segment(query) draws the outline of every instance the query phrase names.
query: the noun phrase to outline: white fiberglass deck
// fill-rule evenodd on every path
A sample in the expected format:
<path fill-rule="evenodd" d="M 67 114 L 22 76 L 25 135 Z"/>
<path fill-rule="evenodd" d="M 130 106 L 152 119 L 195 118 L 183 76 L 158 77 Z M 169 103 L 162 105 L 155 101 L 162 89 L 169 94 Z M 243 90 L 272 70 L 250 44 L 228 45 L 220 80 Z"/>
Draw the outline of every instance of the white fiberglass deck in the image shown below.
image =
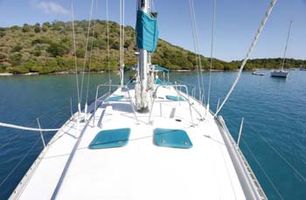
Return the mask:
<path fill-rule="evenodd" d="M 178 96 L 173 86 L 159 88 L 156 97 L 152 112 L 151 120 L 149 123 L 149 114 L 137 114 L 137 120 L 130 104 L 128 92 L 120 89 L 111 95 L 124 95 L 123 99 L 103 103 L 96 111 L 95 122 L 92 117 L 86 128 L 87 122 L 78 123 L 72 119 L 65 124 L 62 129 L 58 132 L 24 179 L 11 197 L 13 199 L 70 199 L 96 199 L 119 200 L 128 199 L 132 200 L 155 199 L 185 199 L 246 199 L 229 153 L 216 123 L 210 113 L 205 116 L 205 109 L 196 101 L 192 99 L 192 121 L 188 101 L 173 101 L 165 99 L 166 95 Z M 153 132 L 154 128 L 181 129 L 187 132 L 193 144 L 192 148 L 186 149 L 159 147 L 153 144 Z M 88 149 L 89 145 L 98 132 L 109 129 L 117 129 L 120 128 L 131 128 L 130 138 L 127 145 L 119 148 L 101 149 Z M 84 133 L 77 144 L 78 139 L 84 128 Z M 130 95 L 134 98 L 134 90 L 130 90 Z M 75 153 L 71 155 L 73 147 L 77 147 Z M 70 162 L 67 161 L 70 155 Z M 201 117 L 198 112 L 202 113 Z"/>

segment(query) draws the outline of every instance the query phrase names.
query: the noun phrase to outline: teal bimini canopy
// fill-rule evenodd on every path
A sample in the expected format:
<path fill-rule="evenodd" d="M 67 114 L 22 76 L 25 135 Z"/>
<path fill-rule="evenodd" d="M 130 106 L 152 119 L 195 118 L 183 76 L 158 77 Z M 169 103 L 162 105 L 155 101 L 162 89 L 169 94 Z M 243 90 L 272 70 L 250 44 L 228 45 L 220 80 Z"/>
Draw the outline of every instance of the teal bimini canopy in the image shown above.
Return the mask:
<path fill-rule="evenodd" d="M 151 14 L 147 14 L 142 11 L 138 10 L 137 15 L 137 22 L 136 26 L 137 38 L 137 45 L 139 49 L 144 49 L 152 53 L 156 50 L 157 46 L 158 39 L 158 35 L 157 18 Z"/>
<path fill-rule="evenodd" d="M 170 72 L 169 69 L 166 68 L 162 66 L 158 65 L 153 65 L 154 69 L 152 70 L 155 72 L 160 72 L 169 73 Z"/>

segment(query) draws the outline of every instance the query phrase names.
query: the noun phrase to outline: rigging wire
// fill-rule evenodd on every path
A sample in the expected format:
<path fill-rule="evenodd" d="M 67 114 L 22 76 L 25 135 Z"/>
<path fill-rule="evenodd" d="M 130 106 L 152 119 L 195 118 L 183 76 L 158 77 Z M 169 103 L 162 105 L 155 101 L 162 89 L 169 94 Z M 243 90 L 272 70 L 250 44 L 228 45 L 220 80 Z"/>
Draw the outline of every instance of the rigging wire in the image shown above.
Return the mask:
<path fill-rule="evenodd" d="M 94 0 L 91 0 L 91 5 L 88 21 L 88 25 L 86 38 L 85 47 L 85 52 L 83 66 L 82 74 L 81 85 L 80 96 L 81 100 L 80 101 L 82 102 L 83 93 L 84 79 L 85 71 L 88 55 L 88 50 L 89 36 L 91 27 L 91 23 L 93 12 L 93 10 Z"/>
<path fill-rule="evenodd" d="M 279 190 L 278 190 L 276 186 L 273 182 L 271 178 L 269 177 L 267 173 L 264 169 L 262 165 L 260 163 L 256 157 L 254 153 L 244 139 L 241 140 L 244 142 L 244 143 L 247 149 L 250 153 L 250 154 L 253 158 L 254 160 L 257 164 L 270 184 L 273 188 L 277 194 L 280 198 L 280 199 L 284 199 L 281 194 Z"/>
<path fill-rule="evenodd" d="M 36 146 L 40 140 L 40 138 L 38 138 L 34 144 L 32 146 L 21 159 L 21 160 L 18 161 L 18 162 L 13 168 L 1 182 L 0 185 L 0 189 L 2 186 L 8 179 L 19 166 L 32 151 Z"/>
<path fill-rule="evenodd" d="M 80 93 L 79 85 L 79 81 L 78 68 L 77 63 L 76 46 L 76 41 L 75 32 L 74 15 L 74 6 L 73 1 L 75 0 L 72 0 L 71 3 L 72 22 L 72 29 L 73 45 L 73 49 L 74 59 L 76 79 L 77 94 L 78 104 L 78 111 L 80 114 L 81 110 Z"/>
<path fill-rule="evenodd" d="M 293 21 L 291 20 L 290 22 L 289 29 L 286 42 L 285 49 L 283 57 L 282 66 L 281 64 L 282 71 L 283 69 L 285 64 L 287 52 L 289 39 L 290 39 L 291 31 Z"/>
<path fill-rule="evenodd" d="M 91 40 L 89 59 L 88 70 L 87 82 L 86 91 L 86 104 L 85 104 L 87 108 L 89 95 L 89 90 L 91 71 L 92 59 L 93 49 L 94 39 L 93 37 Z M 92 30 L 92 36 L 94 37 L 95 33 L 95 29 L 96 21 L 93 21 Z M 98 1 L 96 0 L 96 12 L 97 14 L 98 2 Z M 87 109 L 86 110 L 87 112 Z"/>
<path fill-rule="evenodd" d="M 251 133 L 255 136 L 259 136 L 259 137 L 269 148 L 275 152 L 277 156 L 285 162 L 288 166 L 290 168 L 294 171 L 293 172 L 297 177 L 298 178 L 303 181 L 306 181 L 306 179 L 287 159 L 266 139 L 259 133 L 255 127 L 250 124 L 247 125 L 254 130 Z M 246 146 L 248 151 L 253 155 L 250 156 L 252 156 L 261 170 L 264 174 L 266 178 L 269 182 L 273 188 L 280 197 L 282 197 L 280 193 L 277 189 L 275 185 L 271 179 L 266 172 L 261 164 L 258 159 L 256 159 L 255 153 L 251 150 L 250 146 L 249 146 L 244 138 L 241 138 L 241 139 Z M 234 127 L 233 123 L 232 123 L 229 121 L 226 122 L 233 127 Z"/>
<path fill-rule="evenodd" d="M 209 79 L 208 90 L 207 109 L 209 110 L 210 101 L 211 91 L 212 80 L 211 73 L 213 66 L 213 60 L 214 44 L 214 39 L 215 29 L 216 13 L 216 0 L 213 0 L 213 6 L 212 23 L 211 37 L 211 41 L 210 58 L 210 62 Z"/>
<path fill-rule="evenodd" d="M 257 130 L 252 124 L 248 123 L 247 126 L 251 128 L 252 128 L 253 131 L 251 132 L 254 136 L 258 136 L 267 146 L 268 147 L 282 160 L 287 164 L 287 165 L 294 173 L 299 179 L 305 182 L 306 181 L 306 177 L 288 161 L 277 149 L 277 148 L 272 145 L 262 134 L 257 131 Z M 227 124 L 230 124 L 231 127 L 235 127 L 236 126 L 235 124 L 230 122 L 231 121 L 227 121 Z M 246 142 L 245 140 L 244 142 Z"/>
<path fill-rule="evenodd" d="M 109 0 L 104 1 L 106 2 L 106 27 L 107 43 L 107 60 L 108 76 L 109 84 L 111 84 L 110 67 L 110 41 L 109 37 L 110 38 L 109 21 Z"/>
<path fill-rule="evenodd" d="M 305 182 L 306 180 L 305 176 L 304 176 L 284 157 L 273 145 L 258 132 L 256 131 L 255 127 L 251 126 L 255 131 L 253 132 L 256 132 L 256 136 L 259 136 L 260 139 L 273 151 L 280 157 L 278 158 L 281 158 L 287 165 L 301 180 Z"/>
<path fill-rule="evenodd" d="M 125 2 L 124 0 L 120 0 L 120 43 L 119 52 L 120 74 L 121 86 L 123 86 L 124 80 L 124 41 L 125 43 L 124 38 L 125 33 L 124 26 L 125 20 L 124 22 L 125 8 Z"/>
<path fill-rule="evenodd" d="M 267 10 L 263 19 L 260 24 L 260 25 L 252 42 L 242 63 L 236 78 L 233 83 L 229 91 L 225 97 L 225 98 L 218 109 L 214 115 L 214 117 L 216 117 L 222 109 L 225 104 L 235 88 L 239 80 L 243 70 L 246 64 L 250 57 L 250 56 L 254 49 L 263 30 L 268 20 L 275 5 L 277 1 L 278 0 L 271 0 L 270 4 Z"/>
<path fill-rule="evenodd" d="M 202 64 L 201 57 L 199 53 L 199 39 L 197 26 L 195 13 L 194 4 L 193 0 L 189 0 L 189 5 L 190 15 L 192 22 L 192 33 L 193 37 L 194 49 L 196 56 L 197 67 L 198 81 L 199 95 L 199 99 L 203 104 L 204 96 L 204 92 L 205 94 L 204 87 L 203 77 L 202 70 Z M 203 95 L 202 93 L 203 90 Z"/>
<path fill-rule="evenodd" d="M 20 134 L 15 134 L 15 136 L 14 137 L 10 137 L 10 138 L 6 143 L 2 143 L 0 146 L 0 150 L 1 149 L 8 145 L 13 141 L 14 141 L 20 137 L 22 135 Z"/>
<path fill-rule="evenodd" d="M 190 9 L 192 20 L 193 28 L 194 40 L 194 44 L 196 56 L 198 73 L 198 77 L 199 93 L 199 99 L 203 104 L 203 97 L 205 92 L 204 89 L 203 79 L 202 70 L 202 62 L 199 50 L 199 38 L 198 27 L 196 19 L 195 11 L 194 6 L 194 2 L 193 0 L 189 0 L 190 4 Z M 203 95 L 202 93 L 203 90 Z"/>

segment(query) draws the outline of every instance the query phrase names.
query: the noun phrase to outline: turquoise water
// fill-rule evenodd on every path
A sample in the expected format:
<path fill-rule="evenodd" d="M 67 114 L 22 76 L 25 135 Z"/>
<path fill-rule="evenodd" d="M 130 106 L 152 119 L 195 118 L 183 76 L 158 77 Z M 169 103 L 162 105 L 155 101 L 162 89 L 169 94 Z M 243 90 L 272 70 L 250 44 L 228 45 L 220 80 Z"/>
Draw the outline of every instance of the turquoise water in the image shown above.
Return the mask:
<path fill-rule="evenodd" d="M 237 138 L 241 117 L 245 117 L 241 148 L 255 172 L 267 195 L 271 199 L 306 199 L 306 180 L 302 180 L 306 175 L 306 71 L 291 71 L 287 80 L 273 79 L 268 75 L 261 77 L 252 75 L 248 72 L 243 73 L 241 80 L 225 107 L 222 113 L 233 136 Z M 0 77 L 0 122 L 13 122 L 17 124 L 37 127 L 36 117 L 40 119 L 42 127 L 53 128 L 59 127 L 70 117 L 70 98 L 72 98 L 73 106 L 73 113 L 76 109 L 76 98 L 75 77 L 71 75 L 49 75 L 47 76 L 26 76 Z M 37 133 L 10 129 L 0 128 L 0 199 L 7 199 L 10 194 L 43 148 L 40 137 Z M 217 72 L 212 74 L 212 82 L 211 109 L 215 110 L 218 99 L 225 95 L 235 77 L 235 72 Z M 195 73 L 171 73 L 171 79 L 191 85 L 197 85 Z M 100 83 L 105 83 L 108 79 L 106 74 L 94 74 L 91 78 L 89 101 L 94 100 L 95 86 Z M 54 133 L 49 133 L 45 135 L 48 142 Z M 112 75 L 113 83 L 119 79 Z M 204 80 L 208 80 L 206 73 Z"/>

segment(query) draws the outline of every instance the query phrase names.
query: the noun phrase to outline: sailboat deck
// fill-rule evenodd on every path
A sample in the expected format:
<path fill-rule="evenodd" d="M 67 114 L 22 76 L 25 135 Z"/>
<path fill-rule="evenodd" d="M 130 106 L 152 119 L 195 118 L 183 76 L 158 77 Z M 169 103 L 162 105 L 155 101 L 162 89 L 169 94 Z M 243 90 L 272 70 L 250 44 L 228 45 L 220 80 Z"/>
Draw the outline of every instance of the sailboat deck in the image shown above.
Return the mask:
<path fill-rule="evenodd" d="M 131 199 L 135 200 L 152 199 L 246 199 L 230 156 L 219 129 L 210 113 L 205 114 L 205 109 L 196 100 L 190 99 L 191 107 L 191 116 L 188 95 L 183 95 L 186 99 L 182 101 L 170 100 L 166 98 L 167 94 L 176 98 L 178 94 L 174 87 L 170 86 L 158 89 L 150 118 L 150 113 L 142 114 L 137 113 L 136 118 L 127 91 L 119 89 L 111 96 L 124 96 L 113 101 L 106 101 L 99 106 L 94 117 L 90 118 L 89 122 L 78 123 L 72 119 L 63 126 L 61 130 L 57 133 L 23 180 L 11 198 L 16 199 L 74 199 Z M 160 147 L 153 144 L 153 133 L 156 128 L 178 129 L 183 130 L 187 133 L 193 145 L 190 149 Z M 89 145 L 95 137 L 102 130 L 117 129 L 120 128 L 130 128 L 131 132 L 127 145 L 119 148 L 99 149 L 88 149 Z M 134 90 L 130 90 L 130 96 L 134 96 Z"/>

